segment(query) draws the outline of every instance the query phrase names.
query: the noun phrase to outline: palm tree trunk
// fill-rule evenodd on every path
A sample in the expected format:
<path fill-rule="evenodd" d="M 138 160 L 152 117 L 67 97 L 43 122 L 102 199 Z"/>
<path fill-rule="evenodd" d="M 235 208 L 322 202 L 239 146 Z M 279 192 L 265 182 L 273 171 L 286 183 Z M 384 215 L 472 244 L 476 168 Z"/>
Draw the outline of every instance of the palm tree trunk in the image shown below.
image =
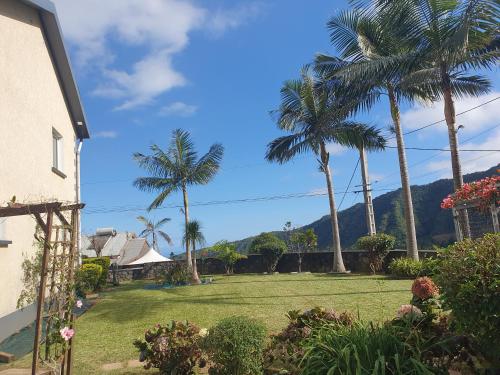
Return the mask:
<path fill-rule="evenodd" d="M 334 197 L 332 180 L 331 179 L 331 174 L 329 166 L 329 155 L 327 151 L 324 143 L 322 142 L 320 146 L 321 148 L 321 154 L 322 168 L 326 178 L 329 200 L 331 221 L 333 242 L 333 250 L 334 254 L 333 265 L 333 272 L 346 272 L 342 256 L 340 238 L 337 214 Z"/>
<path fill-rule="evenodd" d="M 443 79 L 444 113 L 448 131 L 451 159 L 453 179 L 455 191 L 459 189 L 463 186 L 463 178 L 458 148 L 457 132 L 455 125 L 456 120 L 455 109 L 448 75 L 444 72 Z M 461 225 L 461 229 L 464 237 L 470 238 L 471 234 L 470 231 L 470 225 L 467 210 L 460 210 L 459 214 L 459 218 Z"/>
<path fill-rule="evenodd" d="M 192 259 L 193 277 L 193 282 L 197 284 L 201 284 L 201 281 L 198 274 L 197 270 L 196 255 L 195 242 L 194 240 L 192 246 L 193 254 Z"/>
<path fill-rule="evenodd" d="M 365 206 L 365 214 L 366 218 L 368 235 L 372 236 L 376 234 L 376 227 L 373 207 L 371 190 L 370 181 L 368 173 L 368 165 L 366 156 L 366 152 L 364 147 L 360 147 L 359 149 L 363 189 L 364 200 Z"/>
<path fill-rule="evenodd" d="M 184 186 L 182 187 L 183 197 L 184 208 L 185 224 L 185 230 L 187 230 L 189 221 L 189 220 L 188 197 L 186 187 Z M 189 244 L 189 240 L 185 241 L 186 255 L 186 263 L 188 268 L 192 269 L 192 262 L 190 249 Z"/>
<path fill-rule="evenodd" d="M 391 114 L 396 135 L 397 146 L 400 170 L 404 208 L 406 227 L 407 256 L 415 260 L 419 260 L 418 247 L 417 242 L 413 206 L 409 180 L 404 141 L 400 121 L 400 114 L 398 105 L 394 90 L 391 85 L 387 86 L 390 104 Z"/>

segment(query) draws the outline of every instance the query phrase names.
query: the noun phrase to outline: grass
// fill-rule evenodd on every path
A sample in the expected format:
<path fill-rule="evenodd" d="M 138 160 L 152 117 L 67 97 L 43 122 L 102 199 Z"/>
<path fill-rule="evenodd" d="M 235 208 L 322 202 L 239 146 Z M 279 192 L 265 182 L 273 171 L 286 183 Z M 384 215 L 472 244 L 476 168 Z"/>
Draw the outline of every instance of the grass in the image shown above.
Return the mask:
<path fill-rule="evenodd" d="M 172 319 L 193 321 L 201 327 L 209 327 L 223 317 L 234 315 L 247 315 L 263 321 L 271 332 L 277 331 L 287 324 L 285 313 L 294 309 L 304 309 L 316 306 L 333 308 L 339 311 L 348 310 L 360 316 L 364 320 L 380 321 L 393 317 L 398 306 L 409 301 L 410 295 L 409 288 L 412 281 L 388 279 L 382 276 L 365 276 L 355 275 L 345 276 L 318 274 L 281 274 L 277 275 L 255 275 L 217 276 L 214 283 L 209 285 L 181 287 L 173 289 L 149 290 L 144 289 L 145 282 L 133 282 L 101 294 L 102 300 L 76 321 L 75 352 L 75 375 L 102 374 L 101 366 L 106 363 L 119 362 L 137 358 L 138 354 L 132 344 L 134 339 L 141 338 L 147 328 L 159 322 L 166 322 Z M 154 373 L 140 369 L 122 369 L 108 374 L 131 374 Z M 30 364 L 28 356 L 13 364 L 18 366 Z"/>

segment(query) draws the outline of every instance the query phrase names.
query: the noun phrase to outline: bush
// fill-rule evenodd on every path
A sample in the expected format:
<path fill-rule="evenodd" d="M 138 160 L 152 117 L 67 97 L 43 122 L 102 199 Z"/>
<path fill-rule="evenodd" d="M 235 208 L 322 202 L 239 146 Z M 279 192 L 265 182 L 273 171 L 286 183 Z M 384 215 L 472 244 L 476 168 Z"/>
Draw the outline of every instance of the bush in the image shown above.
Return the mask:
<path fill-rule="evenodd" d="M 98 289 L 99 289 L 106 285 L 107 280 L 110 266 L 110 258 L 108 257 L 94 257 L 92 258 L 88 258 L 82 259 L 82 264 L 96 264 L 101 266 L 102 270 L 98 285 Z"/>
<path fill-rule="evenodd" d="M 349 327 L 340 325 L 333 329 L 326 327 L 320 330 L 304 342 L 305 355 L 303 359 L 303 369 L 301 374 L 308 375 L 324 374 L 335 375 L 347 375 L 354 374 L 358 375 L 385 374 L 420 374 L 424 375 L 439 374 L 448 374 L 446 366 L 434 365 L 426 360 L 425 356 L 428 352 L 427 341 L 423 340 L 418 331 L 406 326 L 398 326 L 387 324 L 382 326 L 366 325 L 358 322 Z"/>
<path fill-rule="evenodd" d="M 435 258 L 425 258 L 422 260 L 417 261 L 410 258 L 397 258 L 393 259 L 389 265 L 388 270 L 390 274 L 399 277 L 411 278 L 415 278 L 421 276 L 432 276 L 438 273 L 439 267 L 439 260 Z"/>
<path fill-rule="evenodd" d="M 236 316 L 221 320 L 216 326 L 210 329 L 204 343 L 209 359 L 212 364 L 208 374 L 219 375 L 254 375 L 262 373 L 262 359 L 264 343 L 266 335 L 265 326 L 261 323 L 243 316 Z"/>
<path fill-rule="evenodd" d="M 356 246 L 358 249 L 367 250 L 371 269 L 373 273 L 382 269 L 384 257 L 385 258 L 390 250 L 393 249 L 396 241 L 395 237 L 383 233 L 379 233 L 374 235 L 361 237 L 357 240 Z"/>
<path fill-rule="evenodd" d="M 468 239 L 450 246 L 440 256 L 440 272 L 436 279 L 441 290 L 443 307 L 452 310 L 452 316 L 459 332 L 465 333 L 474 338 L 482 353 L 498 366 L 500 361 L 498 355 L 500 351 L 500 234 L 488 234 L 477 240 Z"/>
<path fill-rule="evenodd" d="M 171 321 L 168 325 L 164 326 L 157 324 L 154 328 L 150 329 L 145 332 L 145 340 L 135 340 L 134 345 L 140 352 L 140 361 L 145 362 L 144 367 L 146 369 L 155 368 L 159 369 L 160 374 L 167 375 L 175 374 L 178 375 L 190 375 L 195 373 L 194 370 L 195 366 L 204 367 L 205 361 L 202 357 L 202 352 L 199 344 L 201 340 L 200 329 L 195 325 L 186 321 L 186 322 Z"/>
<path fill-rule="evenodd" d="M 191 274 L 189 270 L 184 263 L 175 262 L 172 267 L 165 272 L 164 278 L 164 282 L 172 286 L 188 285 L 191 279 Z"/>
<path fill-rule="evenodd" d="M 235 243 L 230 243 L 226 240 L 221 240 L 214 245 L 210 250 L 217 254 L 217 258 L 221 260 L 224 264 L 227 275 L 233 274 L 234 270 L 234 265 L 241 259 L 246 259 L 246 256 L 237 252 Z"/>
<path fill-rule="evenodd" d="M 99 287 L 100 280 L 102 273 L 102 267 L 97 264 L 83 264 L 77 273 L 77 288 L 80 293 L 78 294 L 83 294 L 96 291 Z"/>
<path fill-rule="evenodd" d="M 254 253 L 258 253 L 262 255 L 263 260 L 269 273 L 271 273 L 275 271 L 278 262 L 282 255 L 287 251 L 287 247 L 285 242 L 273 234 L 271 233 L 262 233 L 255 238 L 252 242 L 250 246 L 250 251 Z"/>
<path fill-rule="evenodd" d="M 303 312 L 297 310 L 291 311 L 287 314 L 289 322 L 287 326 L 281 333 L 271 336 L 271 341 L 265 351 L 264 358 L 264 367 L 272 373 L 289 374 L 300 374 L 300 363 L 305 353 L 303 346 L 303 341 L 312 336 L 314 331 L 325 326 L 334 327 L 338 325 L 349 326 L 353 324 L 354 320 L 352 316 L 348 313 L 337 313 L 334 311 L 317 307 Z"/>

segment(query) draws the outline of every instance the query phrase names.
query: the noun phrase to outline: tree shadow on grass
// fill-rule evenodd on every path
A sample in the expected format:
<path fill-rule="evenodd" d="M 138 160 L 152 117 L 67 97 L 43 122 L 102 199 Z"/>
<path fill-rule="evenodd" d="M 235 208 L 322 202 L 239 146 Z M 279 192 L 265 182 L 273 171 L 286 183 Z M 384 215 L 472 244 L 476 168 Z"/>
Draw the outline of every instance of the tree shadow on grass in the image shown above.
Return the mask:
<path fill-rule="evenodd" d="M 166 315 L 169 311 L 168 307 L 172 307 L 172 310 L 179 306 L 189 309 L 189 305 L 212 305 L 216 306 L 220 305 L 243 306 L 274 306 L 282 303 L 278 302 L 283 299 L 306 298 L 315 298 L 341 296 L 370 295 L 385 294 L 407 292 L 407 289 L 394 289 L 392 290 L 347 292 L 283 295 L 245 296 L 230 297 L 231 294 L 190 296 L 182 296 L 163 299 L 165 300 L 131 300 L 125 297 L 107 301 L 101 305 L 99 309 L 94 311 L 93 318 L 99 320 L 117 323 L 123 323 L 135 320 L 139 320 L 152 311 L 157 311 L 165 310 Z M 275 301 L 268 303 L 263 301 L 270 300 Z"/>

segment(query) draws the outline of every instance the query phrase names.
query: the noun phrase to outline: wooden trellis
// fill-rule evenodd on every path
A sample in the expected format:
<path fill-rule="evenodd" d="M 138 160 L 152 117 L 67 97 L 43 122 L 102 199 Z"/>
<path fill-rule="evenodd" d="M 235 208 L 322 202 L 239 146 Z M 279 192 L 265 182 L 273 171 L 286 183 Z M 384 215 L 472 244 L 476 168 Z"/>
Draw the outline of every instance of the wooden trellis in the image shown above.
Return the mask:
<path fill-rule="evenodd" d="M 63 343 L 58 335 L 62 323 L 72 330 L 74 319 L 73 310 L 75 298 L 74 293 L 75 272 L 77 265 L 78 258 L 77 239 L 79 234 L 78 211 L 83 208 L 85 204 L 77 204 L 65 205 L 60 202 L 23 205 L 19 204 L 12 204 L 8 207 L 0 207 L 0 217 L 6 217 L 30 215 L 34 216 L 43 236 L 34 235 L 43 243 L 43 250 L 36 311 L 35 332 L 33 350 L 32 375 L 36 375 L 38 369 L 41 362 L 47 363 L 52 360 L 60 370 L 60 374 L 70 375 L 72 371 L 72 356 L 73 348 L 72 339 Z M 41 350 L 42 342 L 46 346 Z M 42 329 L 45 321 L 45 330 Z"/>
<path fill-rule="evenodd" d="M 478 238 L 487 233 L 500 233 L 500 228 L 499 220 L 500 212 L 500 207 L 494 203 L 487 208 L 480 209 L 480 202 L 476 201 L 471 201 L 469 202 L 464 202 L 452 208 L 455 229 L 457 241 L 461 241 L 465 238 Z M 463 221 L 464 215 L 467 219 L 467 223 Z"/>

